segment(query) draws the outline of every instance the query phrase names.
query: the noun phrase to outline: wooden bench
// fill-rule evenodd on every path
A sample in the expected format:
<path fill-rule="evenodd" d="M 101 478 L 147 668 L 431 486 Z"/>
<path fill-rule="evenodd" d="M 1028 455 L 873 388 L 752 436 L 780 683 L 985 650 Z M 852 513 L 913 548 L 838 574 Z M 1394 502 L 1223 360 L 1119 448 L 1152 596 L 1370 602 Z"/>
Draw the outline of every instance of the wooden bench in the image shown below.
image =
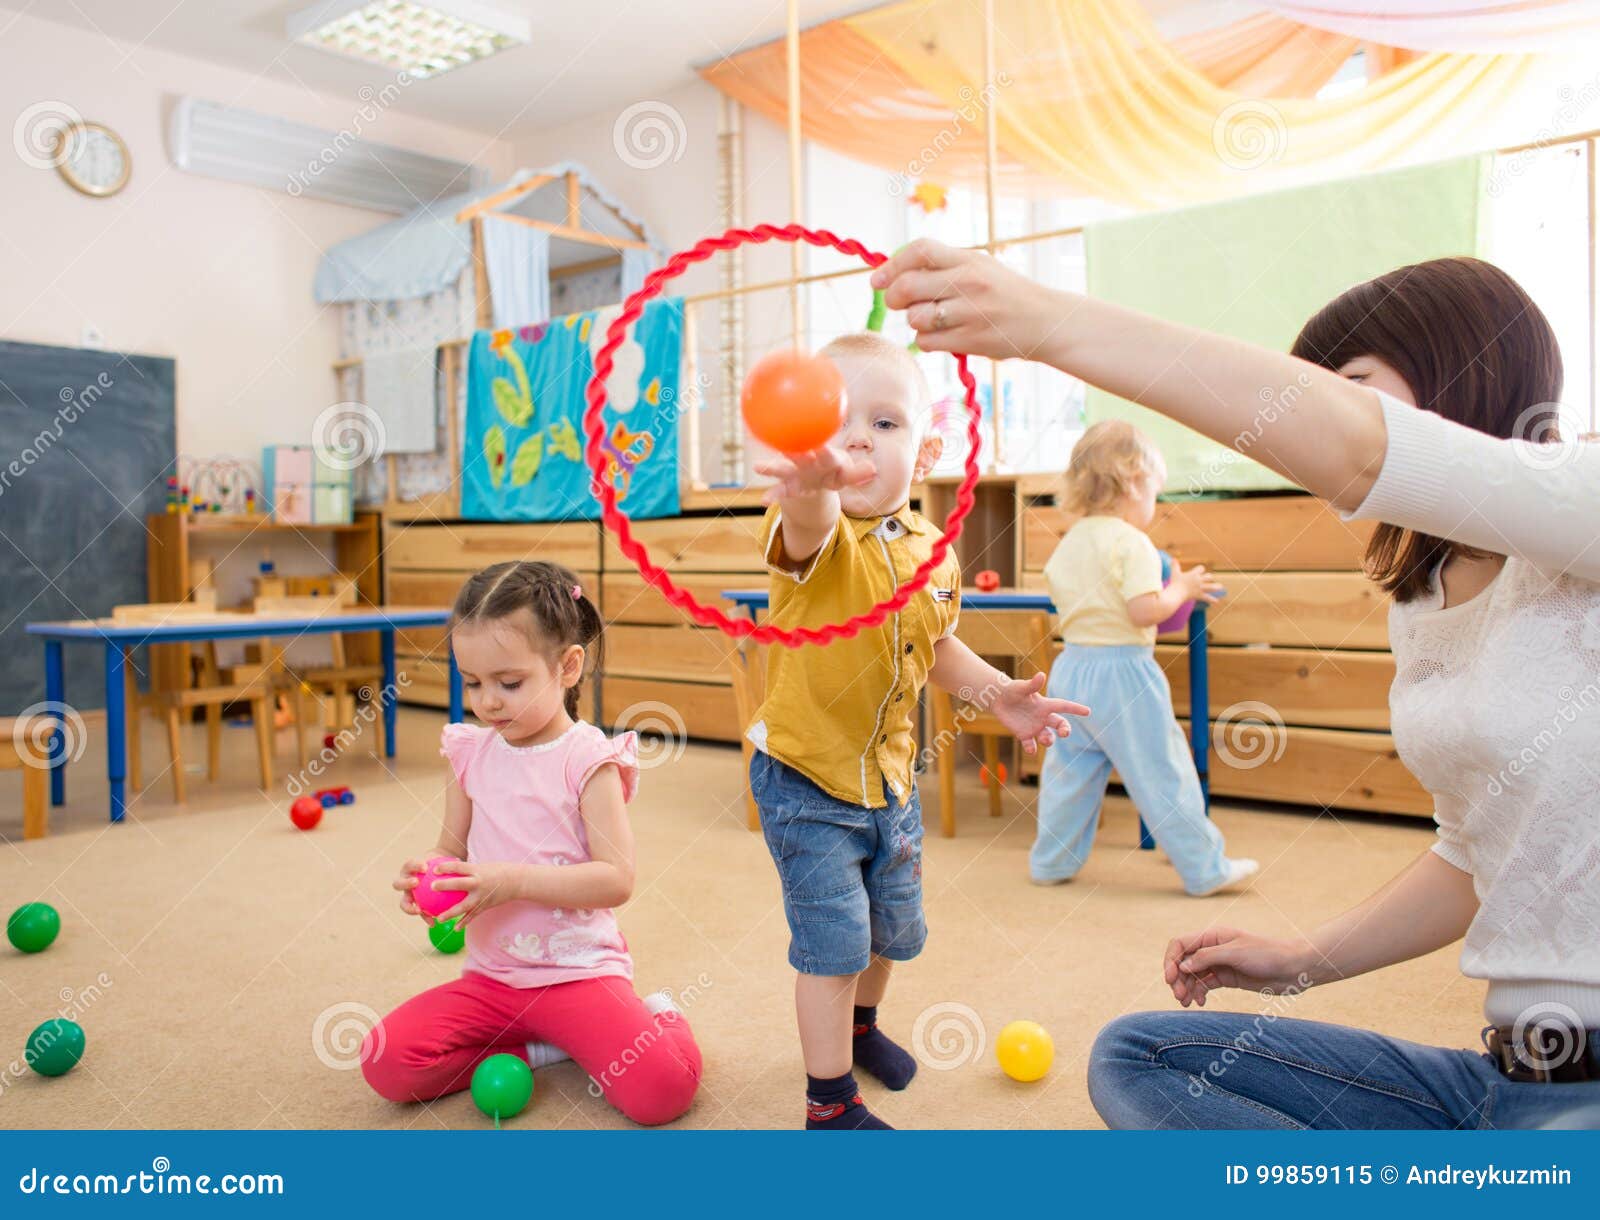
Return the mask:
<path fill-rule="evenodd" d="M 50 718 L 37 716 L 26 719 L 14 717 L 0 718 L 0 770 L 21 770 L 23 796 L 23 839 L 44 838 L 48 833 L 48 766 L 39 743 L 48 731 L 38 723 Z"/>

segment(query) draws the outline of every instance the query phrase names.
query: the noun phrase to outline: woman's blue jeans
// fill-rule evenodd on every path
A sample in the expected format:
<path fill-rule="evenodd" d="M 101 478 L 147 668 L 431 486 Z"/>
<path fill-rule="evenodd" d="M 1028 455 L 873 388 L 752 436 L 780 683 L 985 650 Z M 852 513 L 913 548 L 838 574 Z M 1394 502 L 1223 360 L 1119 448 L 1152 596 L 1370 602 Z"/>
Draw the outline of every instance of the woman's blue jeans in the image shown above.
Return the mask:
<path fill-rule="evenodd" d="M 1269 1015 L 1184 1010 L 1130 1014 L 1113 1020 L 1099 1033 L 1091 1052 L 1087 1078 L 1091 1099 L 1102 1119 L 1113 1129 L 1450 1129 L 1566 1127 L 1600 1128 L 1600 1081 L 1564 1084 L 1508 1081 L 1486 1053 L 1426 1046 L 1354 1028 Z"/>

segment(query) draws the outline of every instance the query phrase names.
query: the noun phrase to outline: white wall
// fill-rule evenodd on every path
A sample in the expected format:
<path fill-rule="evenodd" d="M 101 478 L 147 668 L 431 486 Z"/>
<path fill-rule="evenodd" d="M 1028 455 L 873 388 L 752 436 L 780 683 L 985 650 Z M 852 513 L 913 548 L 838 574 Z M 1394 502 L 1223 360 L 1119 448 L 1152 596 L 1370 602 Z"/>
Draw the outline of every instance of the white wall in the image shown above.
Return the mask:
<path fill-rule="evenodd" d="M 124 191 L 109 199 L 91 199 L 71 189 L 53 169 L 32 168 L 10 149 L 0 150 L 0 338 L 79 346 L 86 324 L 98 328 L 107 348 L 174 357 L 177 362 L 177 430 L 179 451 L 196 457 L 229 453 L 258 460 L 264 443 L 308 441 L 312 419 L 335 398 L 336 313 L 312 301 L 313 273 L 323 249 L 392 218 L 388 215 L 188 174 L 172 166 L 167 147 L 167 120 L 177 97 L 190 94 L 336 130 L 351 125 L 360 99 L 320 94 L 189 58 L 25 16 L 9 14 L 0 40 L 0 117 L 9 131 L 28 106 L 56 100 L 118 132 L 130 148 L 134 175 Z M 508 142 L 387 111 L 363 130 L 370 140 L 484 165 L 497 176 L 515 164 Z"/>
<path fill-rule="evenodd" d="M 517 164 L 531 168 L 571 159 L 579 162 L 648 224 L 670 253 L 723 230 L 717 200 L 719 93 L 698 79 L 678 89 L 637 101 L 650 104 L 650 114 L 662 120 L 657 129 L 668 143 L 658 147 L 642 142 L 632 145 L 615 127 L 624 109 L 597 113 L 517 142 Z M 748 111 L 744 117 L 744 219 L 747 225 L 790 222 L 788 151 L 785 131 Z M 719 321 L 715 303 L 698 307 L 698 351 L 701 372 L 714 379 L 704 389 L 709 405 L 700 413 L 702 469 L 706 481 L 716 482 L 720 476 L 719 384 L 715 381 Z M 789 342 L 790 318 L 787 289 L 747 295 L 745 330 L 752 357 Z M 773 243 L 745 248 L 744 277 L 747 284 L 779 280 L 789 275 L 789 245 Z M 693 267 L 672 284 L 672 292 L 690 295 L 720 287 L 718 257 Z"/>

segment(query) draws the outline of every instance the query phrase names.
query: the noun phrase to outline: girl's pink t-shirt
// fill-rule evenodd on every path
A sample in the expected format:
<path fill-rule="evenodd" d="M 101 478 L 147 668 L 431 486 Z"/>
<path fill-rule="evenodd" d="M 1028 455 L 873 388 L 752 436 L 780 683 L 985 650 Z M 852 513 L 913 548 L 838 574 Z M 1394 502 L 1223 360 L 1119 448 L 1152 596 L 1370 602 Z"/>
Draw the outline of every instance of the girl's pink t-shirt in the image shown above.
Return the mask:
<path fill-rule="evenodd" d="M 638 786 L 637 734 L 631 731 L 612 739 L 594 725 L 578 721 L 559 738 L 539 745 L 514 747 L 490 727 L 450 724 L 442 732 L 441 749 L 473 807 L 467 845 L 469 860 L 561 866 L 590 861 L 591 856 L 578 800 L 590 777 L 605 763 L 618 766 L 626 800 L 631 800 Z M 468 924 L 466 932 L 467 969 L 522 989 L 608 975 L 632 979 L 633 965 L 612 909 L 555 908 L 527 901 L 509 901 L 484 910 Z"/>

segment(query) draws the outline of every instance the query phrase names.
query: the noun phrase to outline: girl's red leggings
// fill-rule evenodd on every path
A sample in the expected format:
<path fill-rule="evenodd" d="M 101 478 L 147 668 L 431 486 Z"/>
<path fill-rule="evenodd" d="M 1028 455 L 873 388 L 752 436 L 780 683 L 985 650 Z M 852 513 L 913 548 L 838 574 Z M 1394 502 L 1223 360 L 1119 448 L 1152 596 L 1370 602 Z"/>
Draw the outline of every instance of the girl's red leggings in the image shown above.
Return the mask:
<path fill-rule="evenodd" d="M 468 1088 L 475 1068 L 492 1054 L 511 1053 L 527 1061 L 525 1042 L 548 1042 L 565 1050 L 589 1075 L 610 1103 L 633 1121 L 647 1126 L 671 1122 L 686 1111 L 696 1093 L 702 1069 L 701 1054 L 685 1019 L 674 1011 L 651 1014 L 626 978 L 605 976 L 529 989 L 515 988 L 471 971 L 402 1003 L 368 1034 L 360 1055 L 367 1083 L 391 1101 L 425 1101 Z"/>

